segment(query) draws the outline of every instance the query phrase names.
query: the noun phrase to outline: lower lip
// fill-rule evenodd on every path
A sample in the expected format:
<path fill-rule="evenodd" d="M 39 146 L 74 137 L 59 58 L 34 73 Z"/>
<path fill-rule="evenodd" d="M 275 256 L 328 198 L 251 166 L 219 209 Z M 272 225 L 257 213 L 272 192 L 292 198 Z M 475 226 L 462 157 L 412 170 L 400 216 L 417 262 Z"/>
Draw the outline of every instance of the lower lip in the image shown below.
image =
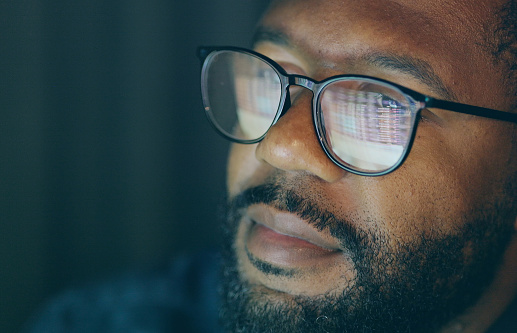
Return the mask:
<path fill-rule="evenodd" d="M 304 240 L 278 233 L 260 224 L 252 224 L 247 237 L 247 249 L 257 258 L 277 266 L 293 268 L 328 265 L 328 261 L 336 260 L 339 255 L 340 251 L 326 249 Z"/>

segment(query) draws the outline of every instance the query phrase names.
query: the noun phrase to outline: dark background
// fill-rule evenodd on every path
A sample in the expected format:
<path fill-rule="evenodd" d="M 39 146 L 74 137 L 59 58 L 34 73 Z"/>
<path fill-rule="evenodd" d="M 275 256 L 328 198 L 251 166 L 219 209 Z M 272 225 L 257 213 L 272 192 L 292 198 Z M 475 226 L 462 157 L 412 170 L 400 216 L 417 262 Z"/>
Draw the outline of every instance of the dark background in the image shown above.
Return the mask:
<path fill-rule="evenodd" d="M 17 332 L 23 323 L 45 299 L 65 288 L 134 268 L 143 269 L 169 260 L 179 253 L 217 245 L 217 206 L 223 199 L 227 143 L 213 132 L 204 117 L 199 94 L 199 63 L 195 55 L 196 46 L 205 44 L 247 46 L 253 27 L 267 1 L 255 0 L 145 0 L 94 0 L 84 1 L 56 0 L 0 0 L 0 332 Z"/>

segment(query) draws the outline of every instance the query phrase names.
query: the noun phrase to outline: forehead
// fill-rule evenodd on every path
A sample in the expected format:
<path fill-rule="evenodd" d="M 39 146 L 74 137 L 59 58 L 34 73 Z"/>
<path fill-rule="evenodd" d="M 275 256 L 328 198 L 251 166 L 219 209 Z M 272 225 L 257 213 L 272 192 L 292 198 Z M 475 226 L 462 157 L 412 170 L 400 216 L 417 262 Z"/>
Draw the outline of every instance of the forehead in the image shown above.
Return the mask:
<path fill-rule="evenodd" d="M 406 1 L 386 1 L 376 0 L 366 1 L 344 0 L 285 0 L 274 2 L 262 22 L 262 26 L 285 34 L 289 40 L 289 47 L 321 67 L 332 68 L 341 71 L 349 71 L 354 68 L 354 61 L 366 53 L 381 52 L 421 59 L 430 65 L 435 73 L 452 89 L 460 102 L 495 108 L 502 108 L 506 106 L 500 97 L 505 95 L 502 90 L 502 76 L 491 56 L 491 49 L 487 42 L 487 36 L 496 19 L 495 13 L 500 6 L 496 1 L 422 1 L 418 0 Z"/>

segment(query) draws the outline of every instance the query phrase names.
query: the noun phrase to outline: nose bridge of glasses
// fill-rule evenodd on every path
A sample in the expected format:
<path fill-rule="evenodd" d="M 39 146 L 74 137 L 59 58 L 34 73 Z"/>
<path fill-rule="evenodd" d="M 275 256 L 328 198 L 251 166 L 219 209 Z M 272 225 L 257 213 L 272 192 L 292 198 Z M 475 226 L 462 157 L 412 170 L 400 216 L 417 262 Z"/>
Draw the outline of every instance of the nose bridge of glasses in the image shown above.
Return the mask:
<path fill-rule="evenodd" d="M 307 77 L 299 75 L 290 75 L 289 78 L 289 85 L 294 85 L 303 87 L 312 91 L 314 91 L 315 82 L 311 79 Z"/>

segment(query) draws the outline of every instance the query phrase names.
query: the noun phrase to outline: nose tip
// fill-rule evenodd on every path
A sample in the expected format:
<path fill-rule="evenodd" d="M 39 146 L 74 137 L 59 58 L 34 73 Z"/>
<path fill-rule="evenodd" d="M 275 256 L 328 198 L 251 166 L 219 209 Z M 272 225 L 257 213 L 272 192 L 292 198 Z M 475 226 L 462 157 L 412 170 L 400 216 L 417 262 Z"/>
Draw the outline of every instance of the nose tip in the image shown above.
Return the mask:
<path fill-rule="evenodd" d="M 289 171 L 306 171 L 328 182 L 335 182 L 344 177 L 347 172 L 335 164 L 329 159 L 321 146 L 317 137 L 313 123 L 311 101 L 312 101 L 310 91 L 298 97 L 293 103 L 289 109 L 269 131 L 265 137 L 257 147 L 255 153 L 257 159 L 266 163 L 278 169 Z"/>

